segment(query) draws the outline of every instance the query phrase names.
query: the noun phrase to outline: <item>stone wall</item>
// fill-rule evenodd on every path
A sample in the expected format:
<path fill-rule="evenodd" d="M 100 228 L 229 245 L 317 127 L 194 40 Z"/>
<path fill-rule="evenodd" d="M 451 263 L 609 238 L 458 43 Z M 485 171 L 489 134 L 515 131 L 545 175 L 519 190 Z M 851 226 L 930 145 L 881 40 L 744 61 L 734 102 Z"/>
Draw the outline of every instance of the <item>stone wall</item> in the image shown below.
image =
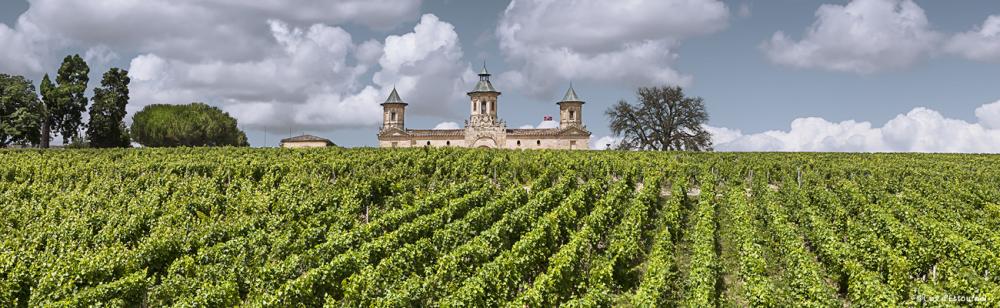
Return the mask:
<path fill-rule="evenodd" d="M 297 142 L 286 142 L 281 144 L 281 147 L 286 148 L 303 148 L 322 147 L 326 147 L 328 143 L 320 141 L 301 141 Z"/>
<path fill-rule="evenodd" d="M 589 149 L 589 138 L 568 138 L 564 139 L 556 137 L 542 136 L 525 136 L 525 138 L 518 138 L 511 136 L 507 136 L 505 144 L 498 145 L 502 148 L 511 149 Z M 398 148 L 421 147 L 427 146 L 438 147 L 467 147 L 465 139 L 420 139 L 419 137 L 412 140 L 379 140 L 379 147 L 386 148 L 390 148 L 394 147 Z"/>

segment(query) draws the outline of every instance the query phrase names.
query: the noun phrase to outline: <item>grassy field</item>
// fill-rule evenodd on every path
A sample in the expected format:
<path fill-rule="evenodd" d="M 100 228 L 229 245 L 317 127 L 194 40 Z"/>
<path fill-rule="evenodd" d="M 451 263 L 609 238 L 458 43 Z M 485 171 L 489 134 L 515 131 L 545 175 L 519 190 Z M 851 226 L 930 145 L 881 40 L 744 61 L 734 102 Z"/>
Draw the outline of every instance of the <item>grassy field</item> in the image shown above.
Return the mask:
<path fill-rule="evenodd" d="M 1000 298 L 1000 155 L 696 153 L 525 151 L 446 149 L 306 149 L 223 149 L 25 150 L 0 152 L 0 307 L 15 306 L 287 306 L 586 306 L 762 306 L 779 307 L 997 306 Z"/>

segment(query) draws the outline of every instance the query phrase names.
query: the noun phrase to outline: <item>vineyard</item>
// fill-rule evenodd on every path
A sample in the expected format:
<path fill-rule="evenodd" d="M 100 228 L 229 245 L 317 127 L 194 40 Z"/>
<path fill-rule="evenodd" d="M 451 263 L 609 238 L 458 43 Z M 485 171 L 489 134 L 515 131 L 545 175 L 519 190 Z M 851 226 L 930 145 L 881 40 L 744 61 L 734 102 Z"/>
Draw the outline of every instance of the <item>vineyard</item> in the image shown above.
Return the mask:
<path fill-rule="evenodd" d="M 807 307 L 1000 306 L 1000 155 L 886 154 L 670 153 L 600 151 L 514 151 L 447 149 L 380 150 L 376 149 L 186 149 L 0 151 L 0 307 L 72 306 L 212 306 L 543 307 L 560 306 Z"/>

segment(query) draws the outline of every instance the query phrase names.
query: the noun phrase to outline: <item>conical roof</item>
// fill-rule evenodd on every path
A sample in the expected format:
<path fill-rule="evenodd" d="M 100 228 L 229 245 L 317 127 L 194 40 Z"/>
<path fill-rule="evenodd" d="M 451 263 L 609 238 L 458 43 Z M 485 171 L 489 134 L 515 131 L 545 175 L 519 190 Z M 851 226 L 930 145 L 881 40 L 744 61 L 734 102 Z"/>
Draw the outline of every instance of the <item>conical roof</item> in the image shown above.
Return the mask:
<path fill-rule="evenodd" d="M 485 61 L 483 67 L 479 75 L 480 79 L 477 83 L 473 90 L 468 93 L 483 92 L 495 92 L 499 93 L 493 86 L 490 80 L 490 73 L 486 70 Z"/>
<path fill-rule="evenodd" d="M 583 103 L 583 101 L 579 98 L 571 84 L 569 88 L 564 96 L 560 102 L 579 102 Z"/>
<path fill-rule="evenodd" d="M 477 83 L 475 87 L 471 92 L 497 92 L 497 90 L 496 90 L 488 79 L 484 80 L 481 80 Z"/>
<path fill-rule="evenodd" d="M 402 104 L 406 105 L 406 104 L 400 97 L 397 91 L 394 86 L 388 98 L 386 100 L 382 105 L 387 104 Z"/>

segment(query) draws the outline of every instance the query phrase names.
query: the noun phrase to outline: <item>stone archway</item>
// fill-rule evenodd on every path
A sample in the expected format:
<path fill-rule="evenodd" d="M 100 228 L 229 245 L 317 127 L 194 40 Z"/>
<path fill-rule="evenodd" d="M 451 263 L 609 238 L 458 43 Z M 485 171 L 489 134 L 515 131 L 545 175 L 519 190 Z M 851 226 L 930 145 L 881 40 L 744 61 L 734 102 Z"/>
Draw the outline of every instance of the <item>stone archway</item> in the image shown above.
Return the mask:
<path fill-rule="evenodd" d="M 497 148 L 497 142 L 492 138 L 487 137 L 483 137 L 476 140 L 472 145 L 473 148 Z"/>

